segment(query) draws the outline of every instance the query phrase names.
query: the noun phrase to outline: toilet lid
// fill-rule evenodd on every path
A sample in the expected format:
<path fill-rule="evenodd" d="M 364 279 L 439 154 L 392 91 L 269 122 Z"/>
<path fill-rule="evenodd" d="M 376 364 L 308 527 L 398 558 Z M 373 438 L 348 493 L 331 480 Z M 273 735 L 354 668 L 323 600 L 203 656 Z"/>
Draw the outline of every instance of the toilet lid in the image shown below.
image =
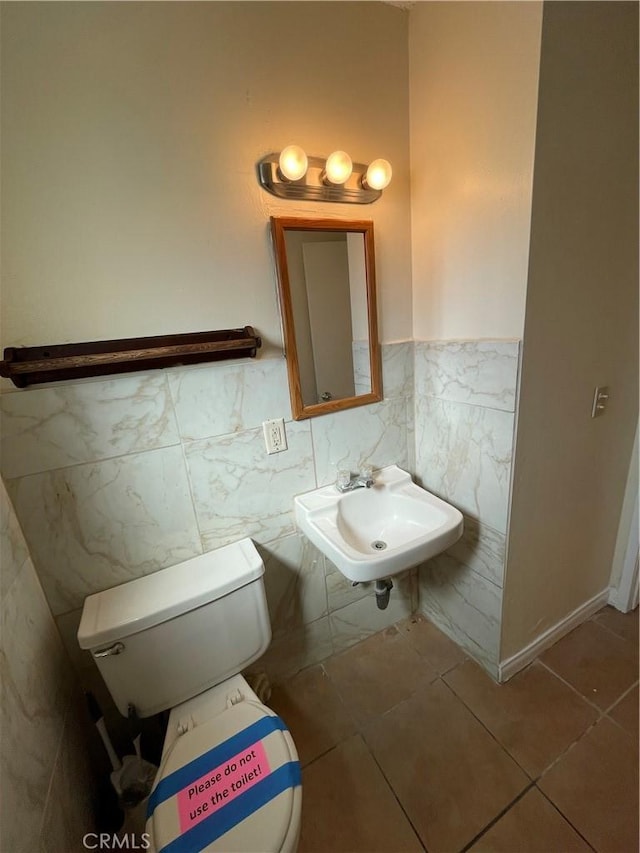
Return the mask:
<path fill-rule="evenodd" d="M 176 738 L 160 768 L 148 803 L 147 828 L 157 853 L 191 853 L 197 851 L 280 851 L 293 821 L 299 820 L 301 775 L 295 748 L 283 721 L 264 706 L 248 701 L 242 701 Z"/>

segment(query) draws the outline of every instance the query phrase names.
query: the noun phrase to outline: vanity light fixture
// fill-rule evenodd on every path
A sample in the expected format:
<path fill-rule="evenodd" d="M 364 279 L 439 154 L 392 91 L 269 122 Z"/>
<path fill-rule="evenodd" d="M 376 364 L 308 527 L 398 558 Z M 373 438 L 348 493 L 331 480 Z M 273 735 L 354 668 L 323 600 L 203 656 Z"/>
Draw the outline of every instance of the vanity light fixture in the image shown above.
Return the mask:
<path fill-rule="evenodd" d="M 382 190 L 388 186 L 392 176 L 392 169 L 389 161 L 379 158 L 368 164 L 354 163 L 346 152 L 339 150 L 333 152 L 328 158 L 308 157 L 300 146 L 288 145 L 279 153 L 270 154 L 258 163 L 258 179 L 261 186 L 269 192 L 281 198 L 326 202 L 367 204 L 376 201 L 382 194 Z"/>
<path fill-rule="evenodd" d="M 347 182 L 353 171 L 353 166 L 351 158 L 346 152 L 338 150 L 333 152 L 327 159 L 325 166 L 324 173 L 323 182 L 341 186 Z"/>
<path fill-rule="evenodd" d="M 362 186 L 380 191 L 387 187 L 391 180 L 392 174 L 392 169 L 391 164 L 386 160 L 381 158 L 373 161 L 369 166 L 365 175 L 362 179 Z"/>
<path fill-rule="evenodd" d="M 307 171 L 308 165 L 308 160 L 305 151 L 299 146 L 292 144 L 283 149 L 279 157 L 278 166 L 281 177 L 286 181 L 297 181 L 304 177 Z"/>

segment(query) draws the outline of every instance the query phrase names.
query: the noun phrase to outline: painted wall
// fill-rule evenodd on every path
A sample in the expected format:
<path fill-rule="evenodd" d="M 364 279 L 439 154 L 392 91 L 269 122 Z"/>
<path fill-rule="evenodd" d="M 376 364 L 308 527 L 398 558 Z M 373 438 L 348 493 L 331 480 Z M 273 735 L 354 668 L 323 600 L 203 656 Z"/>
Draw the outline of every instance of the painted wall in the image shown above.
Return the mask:
<path fill-rule="evenodd" d="M 542 7 L 540 2 L 415 3 L 410 12 L 411 217 L 412 221 L 413 328 L 416 340 L 521 338 L 524 323 Z"/>
<path fill-rule="evenodd" d="M 404 340 L 411 335 L 411 293 L 408 150 L 407 14 L 382 3 L 340 3 L 339 26 L 329 26 L 337 8 L 334 3 L 35 3 L 2 6 L 2 199 L 3 287 L 2 346 L 56 343 L 255 325 L 267 345 L 282 348 L 268 229 L 269 214 L 371 218 L 376 228 L 380 320 L 382 341 Z M 380 201 L 365 210 L 349 205 L 311 205 L 279 200 L 260 189 L 256 177 L 256 161 L 294 141 L 318 157 L 341 147 L 362 163 L 381 156 L 393 162 L 394 180 Z"/>
<path fill-rule="evenodd" d="M 638 5 L 634 3 L 566 3 L 547 3 L 544 11 L 529 280 L 503 619 L 502 656 L 508 658 L 608 586 L 638 412 Z M 592 420 L 589 414 L 596 385 L 611 387 L 606 415 Z"/>
<path fill-rule="evenodd" d="M 1 544 L 0 607 L 0 727 L 2 731 L 0 746 L 0 849 L 17 853 L 41 850 L 45 853 L 82 849 L 81 837 L 94 829 L 92 810 L 93 781 L 88 765 L 85 731 L 74 688 L 75 680 L 31 560 L 23 535 L 4 487 L 0 481 L 0 540 Z"/>

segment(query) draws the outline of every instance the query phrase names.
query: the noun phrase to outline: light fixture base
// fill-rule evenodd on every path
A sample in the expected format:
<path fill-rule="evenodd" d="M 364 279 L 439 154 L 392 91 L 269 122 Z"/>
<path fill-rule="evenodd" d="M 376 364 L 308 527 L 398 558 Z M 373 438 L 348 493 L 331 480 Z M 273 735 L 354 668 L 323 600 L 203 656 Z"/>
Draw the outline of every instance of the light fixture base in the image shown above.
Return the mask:
<path fill-rule="evenodd" d="M 324 184 L 321 178 L 326 162 L 323 158 L 309 157 L 307 173 L 301 179 L 294 181 L 284 180 L 279 169 L 279 154 L 270 154 L 258 163 L 258 179 L 262 187 L 275 196 L 287 199 L 343 203 L 370 204 L 381 197 L 383 191 L 361 187 L 361 181 L 368 168 L 365 164 L 353 163 L 352 175 L 344 185 Z"/>

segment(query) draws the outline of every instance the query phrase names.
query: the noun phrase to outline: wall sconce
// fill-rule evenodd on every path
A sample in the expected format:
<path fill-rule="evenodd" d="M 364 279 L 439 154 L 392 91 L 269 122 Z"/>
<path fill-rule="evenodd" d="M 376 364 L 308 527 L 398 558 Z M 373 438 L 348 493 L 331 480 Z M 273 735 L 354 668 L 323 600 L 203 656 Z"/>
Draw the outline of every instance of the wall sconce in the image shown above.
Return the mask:
<path fill-rule="evenodd" d="M 383 159 L 377 159 L 368 165 L 352 162 L 350 157 L 345 151 L 335 151 L 327 158 L 308 157 L 300 146 L 290 144 L 278 154 L 269 155 L 258 162 L 258 177 L 260 185 L 269 192 L 281 198 L 301 200 L 366 204 L 376 201 L 391 180 L 392 170 L 390 163 Z"/>

